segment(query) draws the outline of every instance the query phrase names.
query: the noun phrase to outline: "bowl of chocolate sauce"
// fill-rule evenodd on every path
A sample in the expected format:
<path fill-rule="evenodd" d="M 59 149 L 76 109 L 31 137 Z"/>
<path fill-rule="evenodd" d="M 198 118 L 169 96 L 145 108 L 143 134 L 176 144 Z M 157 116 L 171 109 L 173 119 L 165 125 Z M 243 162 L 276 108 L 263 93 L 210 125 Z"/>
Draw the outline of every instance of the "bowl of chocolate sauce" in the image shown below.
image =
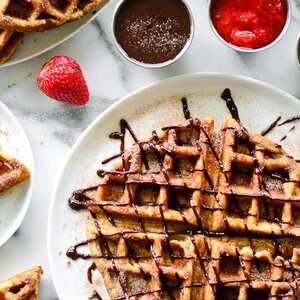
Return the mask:
<path fill-rule="evenodd" d="M 113 31 L 116 44 L 118 49 L 125 58 L 137 65 L 150 68 L 160 68 L 171 64 L 178 60 L 184 54 L 191 44 L 194 32 L 194 24 L 191 10 L 185 0 L 122 0 L 117 6 L 114 16 L 113 23 Z"/>

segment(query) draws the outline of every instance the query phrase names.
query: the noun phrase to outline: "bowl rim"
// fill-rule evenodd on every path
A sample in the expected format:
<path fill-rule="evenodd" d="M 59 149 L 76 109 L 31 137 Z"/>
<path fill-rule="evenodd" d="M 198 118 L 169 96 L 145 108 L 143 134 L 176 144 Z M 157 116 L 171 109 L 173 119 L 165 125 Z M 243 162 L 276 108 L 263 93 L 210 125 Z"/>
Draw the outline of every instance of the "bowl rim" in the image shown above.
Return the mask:
<path fill-rule="evenodd" d="M 111 29 L 114 43 L 120 54 L 128 61 L 136 65 L 144 68 L 153 69 L 159 69 L 170 65 L 174 63 L 180 59 L 187 51 L 192 43 L 194 38 L 195 28 L 195 24 L 193 15 L 192 10 L 190 6 L 186 0 L 178 0 L 183 3 L 186 8 L 189 15 L 190 23 L 190 35 L 185 45 L 176 56 L 172 59 L 168 60 L 164 62 L 154 64 L 141 62 L 133 58 L 129 57 L 127 53 L 119 43 L 116 37 L 115 31 L 116 19 L 120 10 L 125 3 L 132 0 L 120 0 L 118 4 L 117 4 L 113 13 L 113 19 L 111 25 Z"/>
<path fill-rule="evenodd" d="M 287 10 L 286 22 L 281 32 L 277 37 L 277 38 L 270 43 L 260 48 L 255 49 L 239 47 L 226 41 L 219 33 L 215 27 L 212 20 L 211 14 L 212 2 L 217 0 L 208 0 L 208 17 L 210 26 L 213 32 L 218 38 L 220 40 L 228 47 L 235 50 L 239 52 L 248 53 L 255 53 L 263 51 L 269 49 L 280 41 L 286 33 L 290 24 L 291 18 L 291 12 L 292 8 L 291 1 L 289 0 L 284 0 L 286 4 Z"/>

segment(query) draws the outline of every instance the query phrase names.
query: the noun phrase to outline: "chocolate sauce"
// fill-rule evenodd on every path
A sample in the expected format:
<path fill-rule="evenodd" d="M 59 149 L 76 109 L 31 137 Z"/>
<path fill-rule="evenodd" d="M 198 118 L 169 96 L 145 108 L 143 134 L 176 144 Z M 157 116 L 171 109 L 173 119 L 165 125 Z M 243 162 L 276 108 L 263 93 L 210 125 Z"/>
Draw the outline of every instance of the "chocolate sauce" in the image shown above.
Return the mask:
<path fill-rule="evenodd" d="M 91 199 L 85 195 L 86 190 L 78 190 L 73 192 L 71 197 L 68 200 L 69 207 L 74 210 L 78 211 L 82 209 L 86 209 L 89 201 L 92 201 L 92 199 Z M 90 190 L 90 189 L 91 188 L 87 189 Z"/>
<path fill-rule="evenodd" d="M 182 50 L 191 36 L 191 22 L 188 10 L 185 5 L 181 0 L 127 0 L 120 8 L 116 18 L 114 29 L 116 38 L 119 44 L 124 50 L 129 57 L 138 61 L 149 64 L 156 64 L 168 61 L 174 59 Z"/>
<path fill-rule="evenodd" d="M 79 253 L 78 250 L 79 247 L 85 246 L 90 242 L 94 241 L 96 239 L 91 239 L 93 240 L 89 240 L 81 242 L 73 246 L 72 246 L 67 250 L 66 255 L 73 260 L 77 260 L 79 258 L 86 259 L 90 259 L 91 257 L 91 255 L 89 254 Z"/>
<path fill-rule="evenodd" d="M 281 120 L 281 116 L 277 117 L 277 119 L 273 121 L 270 125 L 261 132 L 261 135 L 264 136 L 268 134 L 270 132 L 277 126 L 279 121 Z"/>
<path fill-rule="evenodd" d="M 293 131 L 295 128 L 295 126 L 293 126 L 288 130 L 287 134 L 284 135 L 280 140 L 281 143 L 283 141 L 286 140 L 286 138 L 287 138 L 289 133 Z"/>
<path fill-rule="evenodd" d="M 229 88 L 226 88 L 221 95 L 221 97 L 226 103 L 227 107 L 231 114 L 234 119 L 240 122 L 240 119 L 238 109 L 232 97 L 231 92 Z"/>
<path fill-rule="evenodd" d="M 106 164 L 115 159 L 121 157 L 121 154 L 119 153 L 120 154 L 116 154 L 110 157 L 109 157 L 101 162 L 102 164 Z"/>
<path fill-rule="evenodd" d="M 92 285 L 93 281 L 93 271 L 97 270 L 97 267 L 95 263 L 92 263 L 90 267 L 88 269 L 87 274 L 88 280 Z"/>
<path fill-rule="evenodd" d="M 95 300 L 93 299 L 102 300 L 101 296 L 99 295 L 97 291 L 92 292 L 94 293 L 89 297 L 89 300 Z"/>
<path fill-rule="evenodd" d="M 296 115 L 292 117 L 287 119 L 287 120 L 284 121 L 277 125 L 280 126 L 281 126 L 285 124 L 293 122 L 297 120 L 300 120 L 300 115 Z"/>
<path fill-rule="evenodd" d="M 188 107 L 187 99 L 185 97 L 181 99 L 182 104 L 183 108 L 183 112 L 186 120 L 188 120 L 192 119 L 191 114 Z"/>
<path fill-rule="evenodd" d="M 117 300 L 127 300 L 132 297 L 136 297 L 158 293 L 163 297 L 163 291 L 167 292 L 170 299 L 175 299 L 174 294 L 174 290 L 178 289 L 203 287 L 205 283 L 196 283 L 186 286 L 180 285 L 180 279 L 178 273 L 176 276 L 176 282 L 175 286 L 169 286 L 168 281 L 161 269 L 159 259 L 163 257 L 156 255 L 153 249 L 153 242 L 149 238 L 144 225 L 144 221 L 140 218 L 139 213 L 131 195 L 128 185 L 135 182 L 128 180 L 128 175 L 136 173 L 125 170 L 124 161 L 123 163 L 123 170 L 113 171 L 98 170 L 98 176 L 103 177 L 107 174 L 112 174 L 123 176 L 125 184 L 125 188 L 128 190 L 130 203 L 136 214 L 137 219 L 140 226 L 140 230 L 132 231 L 123 231 L 111 235 L 120 235 L 125 242 L 128 250 L 128 254 L 122 257 L 113 255 L 106 239 L 110 236 L 104 236 L 94 214 L 91 211 L 91 215 L 94 219 L 98 234 L 95 238 L 81 242 L 69 248 L 67 252 L 67 256 L 75 260 L 79 258 L 85 259 L 96 258 L 100 259 L 104 258 L 111 261 L 113 271 L 118 275 L 117 277 L 124 295 Z M 209 280 L 209 276 L 204 263 L 222 259 L 218 257 L 211 257 L 211 253 L 207 241 L 207 237 L 217 237 L 225 235 L 239 237 L 237 236 L 245 237 L 243 233 L 232 232 L 225 214 L 223 219 L 226 229 L 224 232 L 210 232 L 204 229 L 202 224 L 202 220 L 198 213 L 197 206 L 192 205 L 191 199 L 189 205 L 185 208 L 191 208 L 197 220 L 197 227 L 194 229 L 184 229 L 169 233 L 167 223 L 164 214 L 164 205 L 159 203 L 150 205 L 158 207 L 162 223 L 163 232 L 157 232 L 157 234 L 161 234 L 165 237 L 166 248 L 172 261 L 177 258 L 184 259 L 196 259 L 193 257 L 183 257 L 175 255 L 170 243 L 170 239 L 171 235 L 185 234 L 189 235 L 196 252 L 196 256 L 206 280 L 211 286 L 213 293 L 216 294 L 216 287 L 222 283 L 214 264 L 212 266 L 216 276 L 216 281 Z M 133 259 L 137 264 L 145 280 L 149 277 L 138 262 L 138 259 L 147 259 L 151 258 L 155 264 L 163 288 L 134 294 L 128 294 L 126 288 L 128 285 L 126 276 L 120 276 L 120 270 L 118 270 L 115 260 L 127 258 Z M 210 193 L 214 198 L 219 207 L 211 207 L 202 203 L 200 206 L 201 209 L 212 211 L 237 212 L 244 221 L 245 229 L 250 245 L 252 244 L 252 237 L 258 239 L 272 238 L 274 244 L 275 256 L 280 255 L 278 242 L 274 236 L 262 235 L 258 236 L 250 231 L 247 225 L 247 216 L 255 216 L 250 213 L 242 211 L 237 202 L 233 201 L 235 205 L 235 209 L 222 207 L 220 202 L 212 180 L 205 166 L 199 170 L 192 170 L 203 172 L 205 178 L 209 185 L 210 189 L 200 189 L 204 193 Z M 105 206 L 121 207 L 123 205 L 128 206 L 128 203 L 124 204 L 119 204 L 115 203 L 99 204 L 89 197 L 88 198 L 87 192 L 97 189 L 97 186 L 83 190 L 75 191 L 69 201 L 70 207 L 75 210 L 84 209 L 89 209 L 90 205 L 97 206 L 105 212 L 107 219 L 113 226 L 117 227 L 113 217 L 105 210 Z M 120 132 L 115 132 L 110 135 L 111 138 L 120 140 L 120 157 L 125 152 L 125 136 L 127 130 L 129 132 L 135 143 L 139 145 L 143 162 L 147 168 L 148 164 L 142 146 L 129 124 L 124 120 L 120 120 Z M 137 233 L 145 233 L 146 240 L 150 243 L 150 256 L 138 256 L 127 241 L 126 234 Z M 208 145 L 216 159 L 222 172 L 224 172 L 222 163 L 207 132 L 199 120 L 192 120 L 186 99 L 183 97 L 182 102 L 185 119 L 192 121 L 187 125 L 197 129 L 204 133 Z M 168 171 L 163 167 L 163 157 L 161 153 L 156 149 L 161 143 L 157 134 L 154 130 L 152 136 L 152 141 L 147 143 L 154 152 L 160 165 L 161 171 L 165 178 L 165 182 L 158 182 L 152 177 L 151 184 L 165 185 L 169 187 L 177 187 L 169 182 Z M 78 248 L 99 240 L 102 256 L 94 256 L 78 252 Z M 238 249 L 236 249 L 244 277 L 239 280 L 230 280 L 225 283 L 238 282 L 247 282 L 250 288 L 252 288 L 250 279 L 244 263 L 247 259 L 242 258 Z M 231 97 L 229 89 L 229 90 L 222 94 L 222 98 L 228 103 L 233 116 L 239 121 L 238 111 Z M 195 233 L 204 235 L 204 244 L 207 256 L 203 258 L 199 253 L 194 238 Z M 278 173 L 264 170 L 267 175 L 285 182 L 291 182 L 290 179 Z M 278 215 L 273 218 L 265 218 L 280 225 L 282 235 L 284 235 L 282 224 L 294 225 L 290 223 L 280 220 Z M 92 273 L 96 268 L 94 262 L 89 268 L 87 274 L 89 281 L 92 282 Z M 281 268 L 294 270 L 294 265 L 289 261 L 290 266 L 282 265 L 270 264 Z M 262 171 L 256 167 L 255 172 L 262 180 Z M 189 222 L 181 211 L 183 222 L 189 226 Z M 278 199 L 278 201 L 283 201 L 300 202 L 300 199 L 282 200 Z M 293 272 L 293 279 L 296 280 L 295 270 Z M 179 188 L 188 189 L 188 187 L 184 185 Z M 267 211 L 267 202 L 263 201 Z M 97 299 L 101 299 L 99 295 L 95 294 Z M 253 197 L 253 195 L 245 195 L 245 197 Z M 228 197 L 232 192 L 226 193 Z M 189 187 L 192 191 L 197 190 Z M 136 183 L 143 183 L 141 180 Z M 169 151 L 171 156 L 173 151 Z M 276 295 L 278 298 L 282 295 Z M 268 129 L 266 133 L 272 129 Z M 228 101 L 223 98 L 229 99 Z"/>

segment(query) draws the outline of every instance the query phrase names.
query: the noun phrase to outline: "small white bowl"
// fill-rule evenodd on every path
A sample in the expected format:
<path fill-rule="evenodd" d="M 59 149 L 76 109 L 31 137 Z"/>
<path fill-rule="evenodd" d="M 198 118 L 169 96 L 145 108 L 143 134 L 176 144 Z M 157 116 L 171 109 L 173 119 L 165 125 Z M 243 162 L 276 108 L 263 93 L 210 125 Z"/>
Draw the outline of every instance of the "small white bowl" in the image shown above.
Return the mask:
<path fill-rule="evenodd" d="M 285 34 L 287 31 L 288 27 L 290 23 L 291 15 L 291 5 L 290 0 L 285 0 L 287 8 L 287 14 L 286 21 L 285 25 L 280 34 L 274 41 L 267 45 L 263 47 L 255 49 L 239 47 L 232 44 L 226 41 L 219 33 L 215 27 L 212 20 L 211 13 L 212 2 L 216 0 L 208 0 L 208 16 L 210 25 L 215 35 L 227 46 L 235 50 L 236 51 L 246 53 L 254 53 L 262 51 L 268 49 L 278 43 Z"/>

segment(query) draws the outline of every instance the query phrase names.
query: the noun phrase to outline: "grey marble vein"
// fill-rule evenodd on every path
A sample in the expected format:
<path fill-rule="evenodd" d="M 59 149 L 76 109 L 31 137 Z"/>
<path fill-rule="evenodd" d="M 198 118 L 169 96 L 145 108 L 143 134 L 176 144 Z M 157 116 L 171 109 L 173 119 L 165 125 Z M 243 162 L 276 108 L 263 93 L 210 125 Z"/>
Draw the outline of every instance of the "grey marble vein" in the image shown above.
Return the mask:
<path fill-rule="evenodd" d="M 95 27 L 97 30 L 99 34 L 99 36 L 105 44 L 107 48 L 113 56 L 115 59 L 118 65 L 120 70 L 120 74 L 121 78 L 124 88 L 126 88 L 127 73 L 126 71 L 125 64 L 124 64 L 120 55 L 117 51 L 115 46 L 112 42 L 103 29 L 101 22 L 97 17 L 92 23 Z"/>

